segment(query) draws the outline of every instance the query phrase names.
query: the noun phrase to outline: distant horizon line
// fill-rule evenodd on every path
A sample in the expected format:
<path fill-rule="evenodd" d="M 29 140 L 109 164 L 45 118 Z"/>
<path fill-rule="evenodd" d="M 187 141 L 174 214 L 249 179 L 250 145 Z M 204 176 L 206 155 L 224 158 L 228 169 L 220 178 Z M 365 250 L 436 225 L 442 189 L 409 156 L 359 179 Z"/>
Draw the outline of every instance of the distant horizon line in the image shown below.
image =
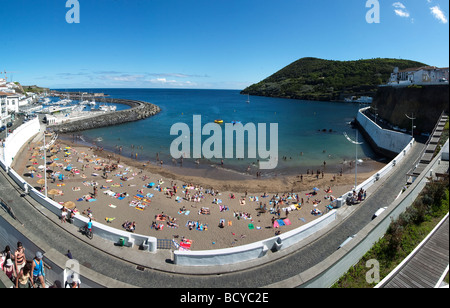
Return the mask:
<path fill-rule="evenodd" d="M 68 90 L 89 89 L 135 89 L 156 90 L 203 90 L 224 91 L 242 91 L 245 89 L 224 89 L 216 88 L 218 89 L 208 88 L 143 88 L 135 87 L 137 88 L 129 87 L 124 88 L 120 87 L 96 87 L 90 88 L 86 87 L 66 88 L 52 88 L 48 87 L 48 89 L 53 90 Z M 32 87 L 30 86 L 24 86 L 27 87 Z"/>

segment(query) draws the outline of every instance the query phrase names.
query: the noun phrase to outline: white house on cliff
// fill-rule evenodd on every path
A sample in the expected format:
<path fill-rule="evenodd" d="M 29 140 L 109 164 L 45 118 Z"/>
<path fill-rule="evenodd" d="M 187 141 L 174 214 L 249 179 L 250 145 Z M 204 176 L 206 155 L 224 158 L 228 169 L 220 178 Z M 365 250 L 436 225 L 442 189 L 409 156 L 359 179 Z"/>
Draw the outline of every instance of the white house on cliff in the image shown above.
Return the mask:
<path fill-rule="evenodd" d="M 429 85 L 444 84 L 448 84 L 449 76 L 449 68 L 440 68 L 433 66 L 426 66 L 422 67 L 416 68 L 411 68 L 403 70 L 399 70 L 397 66 L 392 74 L 388 83 L 389 86 L 398 86 L 421 85 Z"/>

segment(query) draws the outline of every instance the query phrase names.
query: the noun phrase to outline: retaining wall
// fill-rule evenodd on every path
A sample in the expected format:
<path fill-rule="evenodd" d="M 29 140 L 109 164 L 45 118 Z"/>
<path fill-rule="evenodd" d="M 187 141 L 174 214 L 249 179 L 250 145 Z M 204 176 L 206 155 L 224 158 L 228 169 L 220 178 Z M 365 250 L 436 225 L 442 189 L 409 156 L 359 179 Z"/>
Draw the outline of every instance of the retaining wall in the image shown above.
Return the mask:
<path fill-rule="evenodd" d="M 40 126 L 38 118 L 32 120 L 23 124 L 19 127 L 11 134 L 6 138 L 4 148 L 4 154 L 2 158 L 5 165 L 10 166 L 14 158 L 20 150 L 25 143 L 39 132 Z"/>

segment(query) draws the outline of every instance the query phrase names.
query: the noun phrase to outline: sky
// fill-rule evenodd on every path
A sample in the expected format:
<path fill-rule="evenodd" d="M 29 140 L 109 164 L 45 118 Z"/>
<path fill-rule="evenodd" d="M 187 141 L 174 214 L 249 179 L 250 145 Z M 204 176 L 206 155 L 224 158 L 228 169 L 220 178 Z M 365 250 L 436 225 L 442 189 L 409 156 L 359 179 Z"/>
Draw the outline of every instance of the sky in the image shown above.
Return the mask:
<path fill-rule="evenodd" d="M 311 57 L 341 61 L 376 58 L 402 58 L 440 67 L 449 67 L 449 0 L 184 0 L 0 0 L 1 39 L 0 44 L 0 71 L 7 71 L 7 77 L 24 85 L 35 85 L 60 89 L 83 88 L 157 88 L 242 89 L 260 81 L 300 58 Z M 378 18 L 378 23 L 368 23 L 367 14 Z M 78 3 L 79 15 L 70 2 Z M 78 16 L 80 22 L 68 23 L 73 19 Z"/>

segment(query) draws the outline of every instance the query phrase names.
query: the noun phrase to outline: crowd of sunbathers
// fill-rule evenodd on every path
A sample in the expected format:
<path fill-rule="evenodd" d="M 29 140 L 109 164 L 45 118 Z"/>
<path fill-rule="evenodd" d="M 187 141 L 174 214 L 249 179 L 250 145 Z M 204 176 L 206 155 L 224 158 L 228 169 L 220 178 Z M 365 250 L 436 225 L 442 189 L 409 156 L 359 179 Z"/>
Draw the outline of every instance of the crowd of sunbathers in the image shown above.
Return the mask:
<path fill-rule="evenodd" d="M 131 222 L 129 221 L 125 221 L 122 225 L 122 226 L 125 230 L 129 232 L 133 232 L 134 233 L 136 229 L 136 225 L 135 221 Z"/>
<path fill-rule="evenodd" d="M 163 230 L 164 226 L 164 223 L 162 222 L 166 222 L 167 226 L 172 228 L 176 228 L 180 227 L 178 226 L 176 218 L 170 216 L 163 213 L 161 214 L 155 215 L 155 221 L 152 222 L 151 228 L 156 230 L 158 231 Z"/>

